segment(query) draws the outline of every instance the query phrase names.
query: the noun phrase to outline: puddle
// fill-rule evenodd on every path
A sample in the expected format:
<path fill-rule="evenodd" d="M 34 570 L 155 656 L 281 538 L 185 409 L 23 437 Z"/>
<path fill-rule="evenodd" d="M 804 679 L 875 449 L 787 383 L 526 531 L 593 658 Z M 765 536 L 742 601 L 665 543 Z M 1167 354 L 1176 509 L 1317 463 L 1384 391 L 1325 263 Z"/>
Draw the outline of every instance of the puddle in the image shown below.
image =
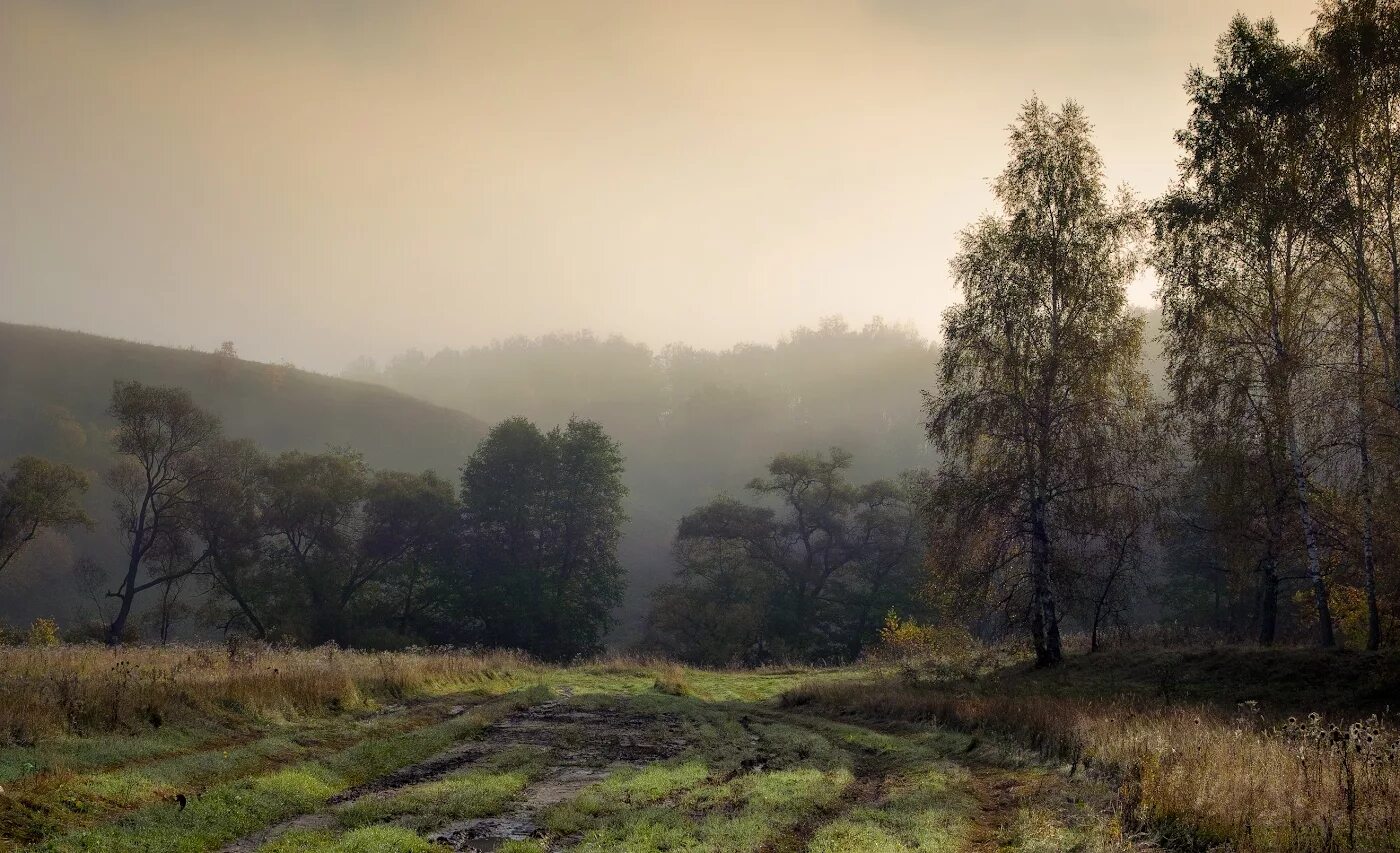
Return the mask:
<path fill-rule="evenodd" d="M 532 821 L 526 818 L 507 817 L 503 818 L 485 818 L 466 821 L 447 830 L 429 836 L 428 841 L 448 845 L 453 851 L 495 851 L 507 841 L 529 839 L 539 834 L 539 827 Z"/>

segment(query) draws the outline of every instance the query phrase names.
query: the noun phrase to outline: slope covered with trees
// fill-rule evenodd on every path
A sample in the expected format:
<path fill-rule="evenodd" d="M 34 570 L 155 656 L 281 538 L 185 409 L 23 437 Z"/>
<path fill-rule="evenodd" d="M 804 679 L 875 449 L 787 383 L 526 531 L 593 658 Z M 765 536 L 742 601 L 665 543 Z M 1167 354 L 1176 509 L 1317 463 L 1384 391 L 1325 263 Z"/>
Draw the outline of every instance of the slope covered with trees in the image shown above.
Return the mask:
<path fill-rule="evenodd" d="M 187 389 L 193 404 L 219 418 L 227 435 L 249 440 L 265 450 L 321 452 L 333 447 L 353 447 L 370 466 L 416 471 L 432 470 L 451 478 L 487 431 L 484 424 L 467 415 L 370 384 L 350 382 L 277 365 L 243 361 L 228 346 L 216 354 L 151 346 L 78 333 L 0 323 L 0 459 L 8 464 L 27 454 L 72 466 L 90 482 L 82 506 L 95 523 L 92 527 L 74 526 L 36 538 L 1 575 L 0 620 L 25 622 L 42 615 L 69 625 L 108 605 L 104 592 L 117 587 L 123 547 L 110 524 L 114 494 L 105 477 L 116 458 L 111 437 L 117 421 L 109 411 L 114 381 L 132 381 Z"/>

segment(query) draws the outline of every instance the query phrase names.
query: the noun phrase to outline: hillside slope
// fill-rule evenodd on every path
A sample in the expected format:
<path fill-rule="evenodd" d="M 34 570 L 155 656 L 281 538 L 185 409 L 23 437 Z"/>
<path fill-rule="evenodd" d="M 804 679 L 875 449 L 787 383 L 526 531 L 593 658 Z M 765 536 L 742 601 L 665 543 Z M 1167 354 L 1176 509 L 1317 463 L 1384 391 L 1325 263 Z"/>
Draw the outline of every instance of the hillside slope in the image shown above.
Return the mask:
<path fill-rule="evenodd" d="M 0 459 L 23 453 L 41 453 L 82 465 L 106 459 L 106 433 L 111 425 L 106 410 L 113 383 L 120 378 L 187 388 L 198 403 L 222 417 L 228 435 L 251 438 L 270 451 L 348 446 L 363 452 L 372 466 L 418 470 L 432 468 L 448 475 L 460 465 L 485 433 L 485 425 L 470 416 L 377 385 L 334 378 L 293 368 L 53 329 L 0 323 Z"/>
<path fill-rule="evenodd" d="M 62 622 L 92 617 L 106 602 L 74 586 L 71 569 L 78 557 L 89 557 L 108 572 L 119 562 L 109 506 L 110 495 L 100 478 L 112 459 L 109 438 L 112 422 L 106 411 L 114 380 L 131 380 L 184 387 L 199 404 L 221 416 L 227 435 L 250 438 L 271 452 L 293 449 L 316 451 L 344 445 L 362 452 L 370 466 L 415 471 L 431 469 L 451 478 L 484 435 L 486 426 L 470 416 L 379 386 L 202 352 L 147 345 L 67 331 L 0 323 L 0 465 L 7 466 L 19 454 L 36 454 L 78 465 L 94 481 L 86 502 L 98 525 L 91 531 L 48 537 L 0 579 L 0 621 L 24 622 L 38 615 L 57 617 Z"/>

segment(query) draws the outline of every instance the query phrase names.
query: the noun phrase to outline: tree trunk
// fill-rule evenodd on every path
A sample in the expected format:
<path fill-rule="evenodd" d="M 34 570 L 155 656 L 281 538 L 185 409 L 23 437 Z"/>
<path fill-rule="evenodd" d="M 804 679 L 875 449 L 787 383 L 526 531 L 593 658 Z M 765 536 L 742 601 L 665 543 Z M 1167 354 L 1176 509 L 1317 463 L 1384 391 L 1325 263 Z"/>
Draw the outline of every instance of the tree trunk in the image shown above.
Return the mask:
<path fill-rule="evenodd" d="M 257 639 L 264 640 L 268 637 L 266 628 L 247 601 L 234 584 L 226 584 L 225 588 L 253 629 Z"/>
<path fill-rule="evenodd" d="M 1373 652 L 1380 647 L 1380 617 L 1376 594 L 1376 580 L 1374 550 L 1374 512 L 1372 464 L 1369 443 L 1369 425 L 1367 412 L 1366 365 L 1365 349 L 1366 331 L 1365 296 L 1358 295 L 1356 342 L 1357 398 L 1357 433 L 1360 468 L 1363 514 L 1362 547 L 1362 563 L 1364 584 L 1367 600 L 1368 623 L 1366 649 Z"/>
<path fill-rule="evenodd" d="M 1322 647 L 1335 647 L 1335 641 L 1326 584 L 1320 569 L 1320 556 L 1315 523 L 1311 510 L 1307 477 L 1290 412 L 1285 427 L 1287 438 L 1287 447 L 1297 492 L 1297 507 L 1302 528 L 1307 556 L 1307 571 L 1313 590 L 1315 607 L 1318 619 L 1318 645 Z"/>
<path fill-rule="evenodd" d="M 119 588 L 117 595 L 120 599 L 119 609 L 108 629 L 106 641 L 109 646 L 116 646 L 121 644 L 126 625 L 132 608 L 139 570 L 141 565 L 143 549 L 141 542 L 143 531 L 138 529 L 129 556 L 128 568 L 122 584 Z"/>
<path fill-rule="evenodd" d="M 1270 553 L 1261 562 L 1261 581 L 1258 641 L 1260 645 L 1269 646 L 1273 644 L 1276 636 L 1277 620 L 1278 589 L 1279 583 L 1274 555 Z"/>
<path fill-rule="evenodd" d="M 1063 657 L 1054 595 L 1050 580 L 1050 545 L 1045 515 L 1046 511 L 1044 500 L 1038 497 L 1032 501 L 1031 514 L 1031 570 L 1034 599 L 1033 606 L 1033 630 L 1036 642 L 1037 666 L 1048 666 L 1060 662 Z"/>

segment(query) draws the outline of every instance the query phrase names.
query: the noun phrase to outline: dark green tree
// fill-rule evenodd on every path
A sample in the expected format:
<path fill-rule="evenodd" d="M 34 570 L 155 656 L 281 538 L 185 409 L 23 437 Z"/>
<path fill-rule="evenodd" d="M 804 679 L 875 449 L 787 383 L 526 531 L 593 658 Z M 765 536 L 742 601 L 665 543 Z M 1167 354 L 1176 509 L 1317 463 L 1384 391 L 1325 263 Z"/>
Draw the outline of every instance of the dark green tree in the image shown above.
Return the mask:
<path fill-rule="evenodd" d="M 450 482 L 433 473 L 381 472 L 372 488 L 368 513 L 374 524 L 367 533 L 365 547 L 371 554 L 385 558 L 388 564 L 376 581 L 375 597 L 384 613 L 385 626 L 404 641 L 443 633 L 443 625 L 469 613 L 472 601 L 449 593 L 450 576 L 461 563 L 460 508 Z"/>
<path fill-rule="evenodd" d="M 208 556 L 200 569 L 217 594 L 231 604 L 232 612 L 223 627 L 228 628 L 239 622 L 252 635 L 260 639 L 267 639 L 266 602 L 261 600 L 260 593 L 265 582 L 262 557 L 264 538 L 260 508 L 268 459 L 251 441 L 219 438 L 201 450 L 201 465 L 209 474 L 194 484 L 185 512 L 190 534 L 197 539 Z"/>
<path fill-rule="evenodd" d="M 828 453 L 780 454 L 768 465 L 768 476 L 754 479 L 748 487 L 762 502 L 753 506 L 723 495 L 689 514 L 680 521 L 676 536 L 677 578 L 654 596 L 650 625 L 653 645 L 704 663 L 757 662 L 778 658 L 854 658 L 876 634 L 886 613 L 893 608 L 908 612 L 917 606 L 916 591 L 922 581 L 923 531 L 918 509 L 921 480 L 916 474 L 857 486 L 847 480 L 851 456 L 835 447 Z"/>
<path fill-rule="evenodd" d="M 622 570 L 617 558 L 617 546 L 623 521 L 623 460 L 617 444 L 594 422 L 576 419 L 545 434 L 524 418 L 511 418 L 497 425 L 463 467 L 461 496 L 469 582 L 477 601 L 483 643 L 520 648 L 550 659 L 566 659 L 598 650 L 622 590 Z"/>
<path fill-rule="evenodd" d="M 31 456 L 24 456 L 15 461 L 10 470 L 0 475 L 0 573 L 4 570 L 32 540 L 45 530 L 77 525 L 88 525 L 92 521 L 81 506 L 81 499 L 88 486 L 86 475 L 71 466 Z"/>
<path fill-rule="evenodd" d="M 421 569 L 452 534 L 453 504 L 450 490 L 442 479 L 431 473 L 413 475 L 390 471 L 372 472 L 358 453 L 341 449 L 319 454 L 290 451 L 277 456 L 266 466 L 261 509 L 262 526 L 273 545 L 264 553 L 273 562 L 268 597 L 279 606 L 279 628 L 312 643 L 333 640 L 345 646 L 354 643 L 367 627 L 353 617 L 374 610 L 376 594 L 386 585 L 396 587 L 403 575 Z M 410 597 L 407 605 L 411 619 L 415 600 Z"/>

